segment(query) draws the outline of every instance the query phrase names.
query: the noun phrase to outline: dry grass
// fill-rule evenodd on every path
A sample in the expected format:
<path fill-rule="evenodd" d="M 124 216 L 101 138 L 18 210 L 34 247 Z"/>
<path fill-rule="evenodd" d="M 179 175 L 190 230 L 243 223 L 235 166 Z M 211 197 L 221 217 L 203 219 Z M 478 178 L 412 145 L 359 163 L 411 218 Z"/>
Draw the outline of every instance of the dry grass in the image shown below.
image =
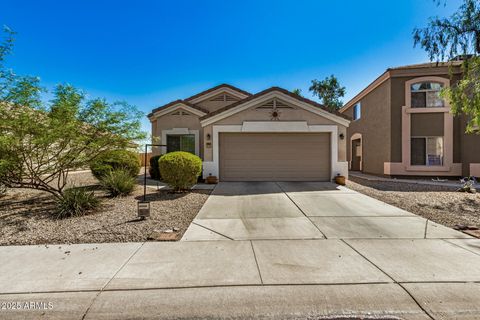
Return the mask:
<path fill-rule="evenodd" d="M 353 177 L 347 183 L 347 187 L 372 197 L 416 214 L 449 227 L 454 227 L 457 225 L 473 226 L 480 227 L 480 194 L 473 194 L 457 192 L 455 188 L 444 186 L 421 185 L 410 183 L 396 182 L 370 181 Z"/>
<path fill-rule="evenodd" d="M 165 191 L 158 191 L 153 188 L 147 188 L 147 200 L 151 201 L 151 218 L 142 221 L 137 219 L 137 201 L 142 199 L 143 191 L 142 186 L 137 186 L 133 194 L 129 196 L 120 198 L 108 198 L 104 192 L 100 190 L 94 191 L 102 199 L 102 205 L 97 211 L 85 216 L 59 220 L 55 218 L 55 201 L 49 194 L 35 190 L 23 189 L 9 190 L 6 196 L 0 199 L 0 245 L 9 245 L 81 243 L 124 242 L 139 241 L 146 241 L 153 232 L 167 229 L 178 228 L 181 236 L 183 234 L 210 194 L 209 190 L 200 190 L 182 194 L 176 194 Z M 89 173 L 73 174 L 71 183 L 77 186 L 89 186 L 97 189 L 97 182 Z"/>

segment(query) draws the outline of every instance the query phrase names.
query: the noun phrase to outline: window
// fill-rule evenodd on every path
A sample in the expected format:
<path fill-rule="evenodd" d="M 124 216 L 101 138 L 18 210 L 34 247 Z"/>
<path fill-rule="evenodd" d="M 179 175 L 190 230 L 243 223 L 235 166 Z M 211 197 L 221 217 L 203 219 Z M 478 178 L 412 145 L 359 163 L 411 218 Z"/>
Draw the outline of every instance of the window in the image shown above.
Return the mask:
<path fill-rule="evenodd" d="M 443 87 L 443 84 L 434 82 L 419 82 L 411 85 L 411 108 L 427 108 L 444 107 L 444 100 L 440 96 L 440 92 Z"/>
<path fill-rule="evenodd" d="M 189 135 L 167 135 L 167 152 L 182 151 L 189 152 L 193 154 L 195 154 L 195 135 L 191 134 L 187 134 Z"/>
<path fill-rule="evenodd" d="M 353 120 L 357 120 L 361 118 L 361 105 L 362 104 L 358 103 L 354 106 L 353 113 Z"/>
<path fill-rule="evenodd" d="M 439 166 L 443 165 L 443 137 L 411 137 L 411 165 L 420 165 L 435 166 Z"/>

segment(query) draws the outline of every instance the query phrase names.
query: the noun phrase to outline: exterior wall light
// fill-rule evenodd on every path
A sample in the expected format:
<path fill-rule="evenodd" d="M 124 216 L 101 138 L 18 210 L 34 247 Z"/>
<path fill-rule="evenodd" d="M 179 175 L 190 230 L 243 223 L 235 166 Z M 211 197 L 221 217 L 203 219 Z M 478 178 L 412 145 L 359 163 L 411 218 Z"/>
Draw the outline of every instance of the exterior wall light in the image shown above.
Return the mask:
<path fill-rule="evenodd" d="M 339 138 L 342 140 L 344 140 L 345 136 L 344 137 L 344 133 L 340 133 Z"/>
<path fill-rule="evenodd" d="M 206 140 L 209 141 L 211 140 L 211 135 L 208 133 L 206 136 Z"/>

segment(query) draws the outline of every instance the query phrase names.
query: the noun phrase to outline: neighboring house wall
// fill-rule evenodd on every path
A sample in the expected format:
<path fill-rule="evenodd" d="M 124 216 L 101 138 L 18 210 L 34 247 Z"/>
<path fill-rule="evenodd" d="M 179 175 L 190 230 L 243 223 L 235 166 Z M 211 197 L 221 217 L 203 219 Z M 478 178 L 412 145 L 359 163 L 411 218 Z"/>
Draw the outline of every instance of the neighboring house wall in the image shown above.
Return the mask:
<path fill-rule="evenodd" d="M 413 75 L 402 77 L 394 77 L 390 78 L 391 86 L 391 138 L 391 162 L 402 162 L 402 107 L 406 105 L 405 96 L 405 86 L 406 82 L 412 80 L 420 78 L 425 75 L 425 71 L 421 72 L 418 71 Z M 431 119 L 436 120 L 435 124 L 429 125 L 429 121 L 425 122 L 425 127 L 431 127 L 424 130 L 428 130 L 442 130 L 443 133 L 443 124 L 439 124 L 440 115 L 424 114 L 415 114 L 413 118 L 415 119 L 412 124 L 412 129 L 414 125 L 416 130 L 417 126 L 421 126 L 419 122 L 415 123 L 415 120 L 431 118 Z M 447 79 L 449 78 L 448 73 L 437 75 L 435 75 Z M 443 120 L 443 115 L 440 116 Z"/>
<path fill-rule="evenodd" d="M 362 138 L 361 140 L 362 160 L 362 171 L 366 173 L 379 174 L 383 174 L 384 162 L 390 161 L 390 125 L 391 121 L 390 116 L 390 80 L 387 80 L 360 100 L 361 108 L 361 115 L 360 119 L 352 121 L 348 129 L 347 141 L 348 147 L 346 148 L 348 161 L 352 160 L 351 139 L 354 134 L 360 134 Z M 353 119 L 353 106 L 344 113 Z"/>
<path fill-rule="evenodd" d="M 467 121 L 465 116 L 461 116 L 459 121 L 461 130 L 460 134 L 460 151 L 462 162 L 462 171 L 464 176 L 472 175 L 478 178 L 480 177 L 480 133 L 466 134 L 465 131 Z"/>
<path fill-rule="evenodd" d="M 392 131 L 392 158 L 391 162 L 385 162 L 384 174 L 393 175 L 413 175 L 454 176 L 461 175 L 461 164 L 454 162 L 453 148 L 454 142 L 454 121 L 453 117 L 449 112 L 449 106 L 446 101 L 443 108 L 412 108 L 410 86 L 415 83 L 424 82 L 430 82 L 441 83 L 445 87 L 450 86 L 450 81 L 448 73 L 441 74 L 435 69 L 434 75 L 430 74 L 424 75 L 429 70 L 410 70 L 410 76 L 398 76 L 393 74 L 391 79 L 392 85 L 392 95 L 391 112 L 396 115 L 392 118 L 392 130 L 394 125 L 396 131 Z M 411 152 L 411 137 L 438 136 L 443 137 L 443 164 L 438 166 L 412 165 L 411 161 L 412 157 Z"/>
<path fill-rule="evenodd" d="M 445 101 L 445 108 L 411 108 L 409 90 L 410 84 L 420 81 L 436 81 L 441 82 L 445 85 L 453 85 L 459 80 L 461 75 L 457 72 L 452 77 L 447 67 L 433 67 L 429 68 L 417 68 L 395 69 L 389 70 L 378 79 L 384 80 L 380 85 L 376 85 L 370 92 L 361 94 L 360 99 L 362 113 L 360 120 L 352 121 L 348 129 L 347 150 L 347 158 L 351 161 L 351 136 L 356 135 L 361 135 L 363 172 L 381 175 L 453 176 L 480 175 L 480 152 L 474 152 L 480 149 L 480 135 L 474 134 L 465 134 L 466 123 L 465 116 L 453 116 L 449 111 L 449 105 Z M 442 136 L 444 141 L 443 166 L 411 166 L 411 137 Z M 350 101 L 347 108 L 341 112 L 353 118 L 353 105 L 356 101 Z M 381 165 L 384 160 L 385 164 Z"/>

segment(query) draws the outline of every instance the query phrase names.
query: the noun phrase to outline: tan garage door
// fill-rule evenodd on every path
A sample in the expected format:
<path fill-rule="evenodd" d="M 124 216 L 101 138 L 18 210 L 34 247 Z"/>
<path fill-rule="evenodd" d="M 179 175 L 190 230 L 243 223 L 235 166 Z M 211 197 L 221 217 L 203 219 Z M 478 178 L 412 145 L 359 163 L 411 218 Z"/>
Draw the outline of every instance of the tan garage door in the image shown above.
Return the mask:
<path fill-rule="evenodd" d="M 330 181 L 330 133 L 224 133 L 219 133 L 220 181 Z"/>

